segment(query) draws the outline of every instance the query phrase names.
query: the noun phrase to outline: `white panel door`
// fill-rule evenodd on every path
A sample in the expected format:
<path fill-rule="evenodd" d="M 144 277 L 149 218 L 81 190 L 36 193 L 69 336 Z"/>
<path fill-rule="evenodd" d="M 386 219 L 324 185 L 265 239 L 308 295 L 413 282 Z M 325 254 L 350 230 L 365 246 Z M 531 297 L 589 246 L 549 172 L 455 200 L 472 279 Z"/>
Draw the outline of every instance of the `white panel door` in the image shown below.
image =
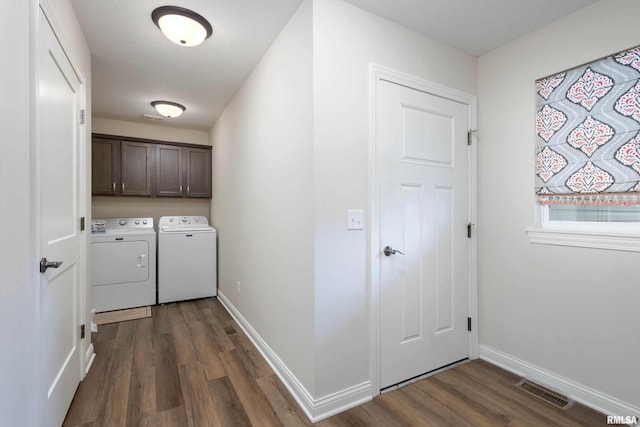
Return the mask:
<path fill-rule="evenodd" d="M 79 113 L 82 97 L 81 84 L 42 11 L 40 11 L 40 26 L 38 77 L 38 147 L 39 179 L 36 193 L 39 198 L 39 211 L 38 215 L 40 256 L 51 262 L 63 262 L 58 268 L 49 268 L 41 274 L 40 288 L 39 393 L 41 426 L 61 426 L 80 380 L 81 362 L 79 316 L 80 257 L 81 239 L 78 210 L 79 202 L 78 163 L 79 139 Z"/>
<path fill-rule="evenodd" d="M 467 228 L 469 199 L 467 138 L 469 114 L 467 105 L 386 81 L 379 81 L 380 99 L 377 119 L 380 142 L 380 227 L 380 386 L 384 388 L 410 379 L 468 357 L 467 319 L 468 315 L 468 247 Z M 384 254 L 386 245 L 399 252 Z"/>

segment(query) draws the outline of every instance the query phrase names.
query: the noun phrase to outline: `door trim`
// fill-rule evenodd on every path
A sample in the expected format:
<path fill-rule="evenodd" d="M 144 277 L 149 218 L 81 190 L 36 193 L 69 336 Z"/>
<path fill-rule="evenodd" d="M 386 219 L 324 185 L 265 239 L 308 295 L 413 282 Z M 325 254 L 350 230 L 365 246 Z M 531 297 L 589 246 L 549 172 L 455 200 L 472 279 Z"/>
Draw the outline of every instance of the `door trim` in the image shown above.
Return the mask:
<path fill-rule="evenodd" d="M 470 128 L 475 130 L 477 125 L 477 100 L 475 95 L 444 86 L 412 75 L 375 64 L 370 64 L 369 141 L 369 222 L 368 249 L 369 295 L 371 334 L 371 357 L 370 361 L 372 385 L 372 398 L 380 393 L 380 267 L 380 181 L 379 177 L 381 148 L 377 130 L 377 115 L 379 110 L 380 96 L 379 84 L 383 81 L 387 81 L 468 105 Z M 473 326 L 468 338 L 469 359 L 478 359 L 477 280 L 477 234 L 475 224 L 477 224 L 477 150 L 476 135 L 474 132 L 472 143 L 468 152 L 468 175 L 469 201 L 468 218 L 473 227 L 472 235 L 469 246 L 469 315 L 473 320 Z"/>

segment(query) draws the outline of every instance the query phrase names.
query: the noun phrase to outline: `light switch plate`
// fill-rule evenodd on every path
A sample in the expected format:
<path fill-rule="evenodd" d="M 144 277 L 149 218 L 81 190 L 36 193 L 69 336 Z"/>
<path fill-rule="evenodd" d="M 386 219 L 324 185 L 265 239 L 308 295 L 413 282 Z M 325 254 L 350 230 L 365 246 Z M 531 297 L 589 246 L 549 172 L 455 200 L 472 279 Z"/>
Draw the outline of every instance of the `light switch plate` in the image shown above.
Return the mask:
<path fill-rule="evenodd" d="M 364 230 L 364 214 L 362 209 L 349 209 L 347 212 L 347 230 Z"/>

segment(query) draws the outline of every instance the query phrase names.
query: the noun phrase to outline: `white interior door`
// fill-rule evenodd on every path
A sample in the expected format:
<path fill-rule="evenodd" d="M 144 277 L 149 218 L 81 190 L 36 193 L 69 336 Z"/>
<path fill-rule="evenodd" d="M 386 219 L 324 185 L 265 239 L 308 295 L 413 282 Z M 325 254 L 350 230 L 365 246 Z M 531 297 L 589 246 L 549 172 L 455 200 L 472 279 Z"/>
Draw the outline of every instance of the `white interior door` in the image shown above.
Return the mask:
<path fill-rule="evenodd" d="M 469 105 L 382 80 L 379 84 L 378 127 L 380 154 L 379 172 L 380 192 L 380 362 L 380 387 L 385 388 L 466 358 L 469 354 L 467 330 L 469 280 L 468 275 L 469 263 L 467 225 L 469 216 L 468 161 L 467 135 L 469 128 Z M 384 255 L 385 245 L 399 251 Z"/>
<path fill-rule="evenodd" d="M 82 98 L 80 91 L 81 83 L 54 34 L 44 14 L 40 11 L 38 62 L 38 148 L 37 157 L 39 176 L 36 192 L 39 202 L 38 216 L 40 256 L 51 262 L 63 262 L 57 267 L 49 268 L 41 274 L 40 288 L 39 357 L 39 374 L 40 426 L 61 426 L 80 379 L 81 359 L 79 328 L 80 286 L 80 261 L 81 236 L 79 226 L 79 187 L 78 176 L 79 154 L 79 114 Z"/>

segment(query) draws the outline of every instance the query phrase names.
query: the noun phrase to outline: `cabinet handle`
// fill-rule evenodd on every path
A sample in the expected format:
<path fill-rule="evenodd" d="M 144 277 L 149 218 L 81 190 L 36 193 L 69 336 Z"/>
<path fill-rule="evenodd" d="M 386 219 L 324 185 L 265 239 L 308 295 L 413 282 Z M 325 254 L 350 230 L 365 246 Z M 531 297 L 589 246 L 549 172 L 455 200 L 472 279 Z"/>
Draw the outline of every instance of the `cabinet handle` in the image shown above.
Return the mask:
<path fill-rule="evenodd" d="M 187 189 L 187 194 L 190 194 L 190 187 L 188 184 Z"/>
<path fill-rule="evenodd" d="M 115 180 L 112 185 L 112 190 L 115 194 L 116 189 L 116 185 Z"/>
<path fill-rule="evenodd" d="M 180 193 L 182 193 L 182 189 L 183 189 L 182 185 L 180 185 L 179 190 Z"/>
<path fill-rule="evenodd" d="M 122 186 L 122 192 L 126 191 L 125 190 L 125 184 L 123 181 Z"/>

